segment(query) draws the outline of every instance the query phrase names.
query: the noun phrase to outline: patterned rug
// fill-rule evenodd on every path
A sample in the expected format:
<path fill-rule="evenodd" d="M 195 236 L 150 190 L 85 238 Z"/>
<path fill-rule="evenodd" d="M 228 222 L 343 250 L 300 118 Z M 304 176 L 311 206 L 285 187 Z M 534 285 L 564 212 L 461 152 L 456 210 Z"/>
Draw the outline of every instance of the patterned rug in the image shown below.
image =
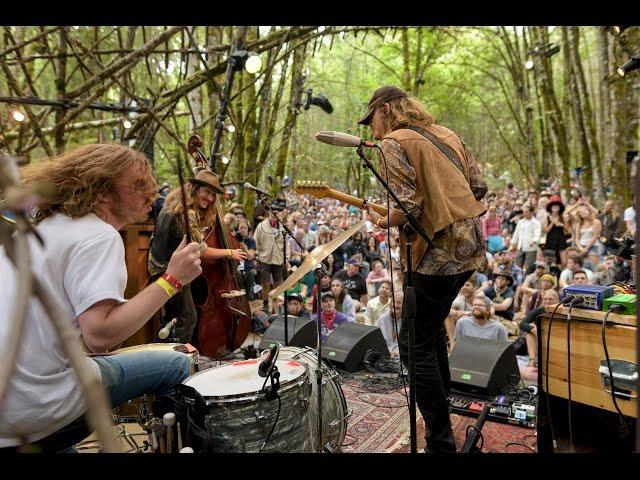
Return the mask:
<path fill-rule="evenodd" d="M 402 389 L 387 393 L 373 393 L 367 390 L 361 382 L 348 381 L 341 384 L 347 402 L 348 410 L 351 414 L 343 447 L 344 453 L 410 453 L 409 416 L 407 402 Z M 478 446 L 482 445 L 482 452 L 511 453 L 533 453 L 536 449 L 536 430 L 488 421 L 486 421 L 482 429 L 483 443 L 479 441 Z M 464 445 L 467 427 L 476 423 L 476 418 L 452 414 L 451 419 L 458 450 Z M 419 452 L 425 446 L 424 433 L 424 423 L 418 409 L 417 446 Z M 519 445 L 511 444 L 512 442 L 524 444 L 530 448 Z"/>

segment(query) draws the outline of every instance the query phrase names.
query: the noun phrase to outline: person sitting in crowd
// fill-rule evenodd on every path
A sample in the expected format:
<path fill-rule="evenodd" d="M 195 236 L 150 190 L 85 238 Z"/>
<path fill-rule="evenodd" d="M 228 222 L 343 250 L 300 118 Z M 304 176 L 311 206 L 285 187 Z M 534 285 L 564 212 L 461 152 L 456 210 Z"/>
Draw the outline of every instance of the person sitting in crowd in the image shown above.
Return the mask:
<path fill-rule="evenodd" d="M 378 319 L 384 312 L 388 311 L 390 306 L 391 290 L 392 285 L 390 280 L 383 280 L 380 284 L 378 295 L 367 302 L 366 306 L 366 310 L 364 318 L 364 322 L 368 325 L 376 326 Z"/>
<path fill-rule="evenodd" d="M 354 321 L 356 317 L 356 303 L 346 291 L 341 280 L 335 277 L 331 282 L 331 291 L 333 294 L 335 302 L 335 307 L 337 311 L 342 313 Z"/>
<path fill-rule="evenodd" d="M 476 297 L 473 301 L 470 316 L 462 316 L 456 324 L 454 335 L 454 345 L 451 350 L 455 349 L 455 344 L 461 336 L 473 337 L 497 340 L 506 342 L 508 338 L 508 333 L 506 327 L 496 320 L 490 319 L 491 305 L 491 300 L 487 297 Z"/>
<path fill-rule="evenodd" d="M 497 252 L 494 256 L 493 276 L 500 272 L 507 273 L 511 276 L 516 286 L 521 285 L 524 280 L 524 270 L 514 263 L 512 258 L 504 251 Z"/>
<path fill-rule="evenodd" d="M 513 302 L 514 298 L 514 290 L 511 288 L 514 282 L 513 278 L 509 273 L 503 272 L 499 272 L 494 275 L 494 284 L 491 288 L 484 290 L 484 294 L 491 300 L 493 301 L 493 306 L 497 315 L 509 321 L 513 320 L 514 312 Z"/>
<path fill-rule="evenodd" d="M 388 271 L 384 268 L 382 262 L 379 260 L 375 260 L 372 265 L 373 269 L 369 273 L 366 279 L 367 289 L 368 294 L 371 298 L 378 295 L 378 293 L 381 282 L 390 280 L 390 276 Z"/>
<path fill-rule="evenodd" d="M 610 255 L 605 258 L 603 271 L 594 275 L 593 279 L 593 284 L 600 285 L 608 285 L 615 282 L 630 283 L 632 279 L 631 266 L 629 263 L 625 262 L 623 258 L 617 255 Z"/>
<path fill-rule="evenodd" d="M 384 267 L 384 258 L 381 253 L 379 243 L 373 235 L 367 237 L 365 244 L 365 255 L 364 259 L 371 267 L 373 270 L 373 264 L 377 261 L 381 262 Z"/>
<path fill-rule="evenodd" d="M 531 310 L 520 323 L 520 330 L 525 333 L 525 338 L 529 360 L 529 367 L 537 367 L 538 360 L 537 349 L 537 329 L 535 321 L 538 316 L 542 314 L 548 305 L 555 305 L 560 301 L 558 293 L 553 289 L 546 289 L 542 295 L 541 305 Z"/>
<path fill-rule="evenodd" d="M 347 258 L 351 258 L 358 254 L 361 255 L 362 260 L 366 258 L 366 247 L 363 241 L 363 234 L 359 231 L 352 235 L 352 238 L 350 242 L 349 240 L 345 246 L 345 253 L 347 254 Z"/>
<path fill-rule="evenodd" d="M 535 291 L 532 295 L 527 307 L 526 314 L 527 314 L 532 310 L 538 307 L 542 304 L 543 294 L 548 290 L 552 290 L 556 291 L 557 283 L 556 277 L 548 273 L 544 273 L 540 278 L 539 283 L 539 289 Z"/>
<path fill-rule="evenodd" d="M 321 339 L 322 343 L 325 343 L 329 335 L 335 330 L 336 326 L 342 323 L 352 321 L 347 316 L 342 313 L 337 311 L 335 307 L 335 299 L 333 293 L 330 291 L 322 293 L 321 300 L 321 310 L 320 314 L 321 324 Z M 318 314 L 313 314 L 311 319 L 317 322 L 318 320 Z"/>
<path fill-rule="evenodd" d="M 294 293 L 287 296 L 287 304 L 288 308 L 287 311 L 288 315 L 295 316 L 302 318 L 310 318 L 311 314 L 305 307 L 304 303 L 304 299 L 299 295 Z"/>
<path fill-rule="evenodd" d="M 523 310 L 525 309 L 528 304 L 532 294 L 540 288 L 540 280 L 543 275 L 549 272 L 549 266 L 544 262 L 534 262 L 535 269 L 534 272 L 528 275 L 522 285 L 516 288 L 514 303 L 514 307 L 515 311 Z"/>
<path fill-rule="evenodd" d="M 558 280 L 563 269 L 556 263 L 557 259 L 556 251 L 549 249 L 545 249 L 543 252 L 544 261 L 547 265 L 549 269 L 549 273 L 555 276 L 557 281 Z"/>
<path fill-rule="evenodd" d="M 320 279 L 320 293 L 331 292 L 331 276 L 324 274 Z M 314 284 L 312 291 L 312 298 L 313 304 L 312 309 L 312 313 L 316 313 L 317 309 L 318 293 L 318 285 Z"/>
<path fill-rule="evenodd" d="M 390 354 L 392 358 L 396 358 L 399 356 L 398 333 L 400 332 L 402 321 L 403 294 L 400 290 L 395 293 L 394 301 L 388 303 L 393 303 L 393 309 L 388 309 L 378 317 L 376 324 L 380 329 L 385 340 Z"/>
<path fill-rule="evenodd" d="M 579 270 L 585 272 L 589 280 L 593 277 L 593 273 L 590 269 L 583 268 L 583 258 L 575 254 L 570 254 L 567 260 L 567 268 L 561 272 L 559 282 L 559 286 L 562 288 L 566 287 L 567 285 L 575 283 L 573 276 Z"/>
<path fill-rule="evenodd" d="M 351 297 L 355 300 L 359 301 L 363 304 L 366 304 L 367 300 L 367 291 L 365 279 L 360 272 L 360 262 L 354 258 L 350 258 L 347 263 L 347 269 L 339 271 L 333 275 L 333 278 L 341 280 Z"/>
<path fill-rule="evenodd" d="M 597 243 L 599 251 L 598 253 L 602 256 L 606 254 L 607 248 L 605 244 L 607 239 L 622 237 L 626 229 L 626 225 L 621 216 L 618 212 L 614 203 L 612 200 L 606 200 L 602 213 L 598 216 L 598 220 L 601 222 L 602 228 L 601 236 L 604 241 Z"/>
<path fill-rule="evenodd" d="M 458 295 L 453 302 L 449 314 L 445 320 L 444 326 L 450 346 L 449 351 L 453 348 L 455 327 L 459 319 L 464 316 L 470 316 L 476 288 L 475 275 L 471 275 L 473 276 L 465 282 Z"/>

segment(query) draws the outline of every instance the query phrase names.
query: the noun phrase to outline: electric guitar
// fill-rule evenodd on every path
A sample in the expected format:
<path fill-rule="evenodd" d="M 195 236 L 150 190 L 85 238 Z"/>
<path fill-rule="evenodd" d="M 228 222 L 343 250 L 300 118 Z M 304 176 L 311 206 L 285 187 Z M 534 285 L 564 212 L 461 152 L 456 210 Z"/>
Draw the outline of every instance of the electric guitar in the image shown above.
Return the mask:
<path fill-rule="evenodd" d="M 333 198 L 361 209 L 366 209 L 368 205 L 367 201 L 336 190 L 328 186 L 325 182 L 319 181 L 299 181 L 295 187 L 295 192 L 299 194 L 309 194 L 319 199 L 327 197 Z M 388 209 L 380 205 L 374 204 L 370 204 L 375 212 L 386 217 L 388 212 Z"/>

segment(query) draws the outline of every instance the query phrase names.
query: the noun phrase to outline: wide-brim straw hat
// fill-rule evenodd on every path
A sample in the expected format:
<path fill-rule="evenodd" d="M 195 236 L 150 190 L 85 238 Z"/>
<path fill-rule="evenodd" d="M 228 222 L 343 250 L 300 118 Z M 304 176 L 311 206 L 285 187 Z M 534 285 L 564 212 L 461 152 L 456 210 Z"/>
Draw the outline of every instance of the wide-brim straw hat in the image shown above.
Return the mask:
<path fill-rule="evenodd" d="M 196 186 L 206 186 L 210 188 L 217 194 L 224 194 L 224 192 L 220 186 L 219 176 L 208 170 L 201 170 L 197 173 L 195 178 L 188 178 L 189 182 Z"/>

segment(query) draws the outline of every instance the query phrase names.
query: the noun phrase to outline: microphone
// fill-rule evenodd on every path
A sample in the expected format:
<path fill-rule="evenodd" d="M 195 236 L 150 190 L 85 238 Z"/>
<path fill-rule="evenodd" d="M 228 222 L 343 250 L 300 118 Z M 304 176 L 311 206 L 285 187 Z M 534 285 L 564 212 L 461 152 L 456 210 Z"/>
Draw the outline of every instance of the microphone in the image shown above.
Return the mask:
<path fill-rule="evenodd" d="M 178 319 L 174 318 L 163 327 L 158 333 L 158 337 L 161 339 L 166 339 L 169 335 L 173 327 L 177 322 L 177 320 Z"/>
<path fill-rule="evenodd" d="M 333 146 L 350 147 L 359 147 L 361 146 L 372 147 L 376 146 L 374 142 L 364 140 L 359 137 L 341 132 L 331 131 L 320 131 L 315 136 L 316 140 Z"/>
<path fill-rule="evenodd" d="M 258 373 L 260 377 L 266 377 L 274 361 L 276 353 L 280 345 L 275 344 L 271 349 L 266 359 L 261 362 L 259 366 Z"/>
<path fill-rule="evenodd" d="M 266 196 L 271 197 L 271 195 L 267 192 L 259 188 L 254 186 L 248 182 L 245 182 L 244 184 L 244 188 L 251 190 L 252 190 Z"/>

